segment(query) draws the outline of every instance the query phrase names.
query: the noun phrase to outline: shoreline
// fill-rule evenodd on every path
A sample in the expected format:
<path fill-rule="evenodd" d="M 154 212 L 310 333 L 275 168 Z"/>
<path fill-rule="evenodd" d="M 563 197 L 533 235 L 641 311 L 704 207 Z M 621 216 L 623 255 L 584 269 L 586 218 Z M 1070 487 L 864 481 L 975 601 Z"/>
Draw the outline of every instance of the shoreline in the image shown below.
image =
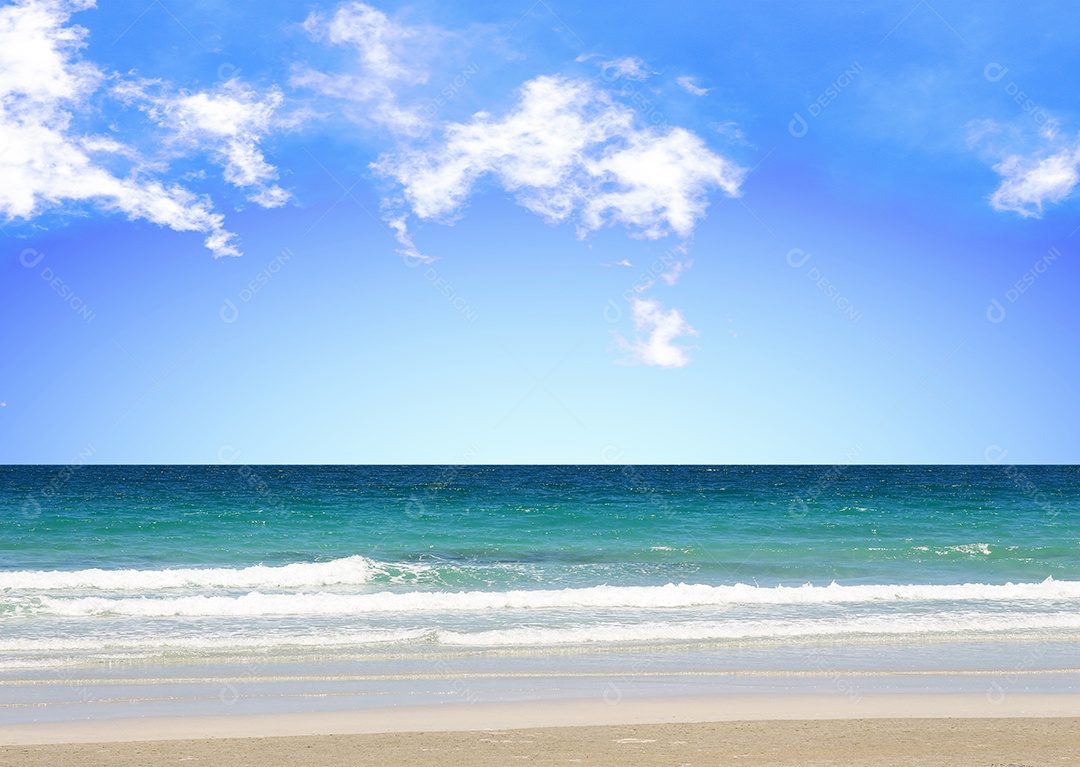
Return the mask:
<path fill-rule="evenodd" d="M 625 698 L 613 704 L 602 701 L 562 700 L 503 703 L 459 703 L 323 712 L 102 719 L 0 726 L 0 747 L 58 744 L 96 744 L 229 739 L 292 738 L 413 733 L 451 733 L 533 729 L 565 729 L 730 723 L 895 720 L 1080 720 L 1080 693 L 1008 694 L 995 701 L 990 695 L 951 693 L 877 693 L 860 695 L 853 699 L 839 694 L 755 694 L 657 698 Z"/>

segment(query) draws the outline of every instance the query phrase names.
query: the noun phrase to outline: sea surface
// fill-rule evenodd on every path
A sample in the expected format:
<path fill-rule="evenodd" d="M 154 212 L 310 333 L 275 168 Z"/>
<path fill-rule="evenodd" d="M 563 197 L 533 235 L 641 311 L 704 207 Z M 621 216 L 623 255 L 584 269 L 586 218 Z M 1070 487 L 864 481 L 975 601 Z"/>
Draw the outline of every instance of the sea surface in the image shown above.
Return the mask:
<path fill-rule="evenodd" d="M 651 674 L 697 679 L 749 672 L 823 675 L 836 690 L 845 674 L 990 674 L 1004 687 L 1033 672 L 1072 690 L 1080 655 L 1080 466 L 255 466 L 0 466 L 0 681 L 10 687 L 0 706 L 19 707 L 32 681 L 172 675 L 166 669 L 228 668 L 227 678 L 280 678 L 283 668 L 320 668 L 331 677 L 445 676 L 450 689 L 473 689 L 459 680 L 494 669 L 525 674 L 574 673 L 604 677 L 605 696 Z"/>

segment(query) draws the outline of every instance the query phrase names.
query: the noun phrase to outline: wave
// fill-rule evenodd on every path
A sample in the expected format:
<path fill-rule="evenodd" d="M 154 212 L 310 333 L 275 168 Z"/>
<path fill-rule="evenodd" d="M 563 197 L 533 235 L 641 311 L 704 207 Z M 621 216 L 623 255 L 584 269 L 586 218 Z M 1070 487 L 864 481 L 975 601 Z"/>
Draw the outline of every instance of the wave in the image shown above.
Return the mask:
<path fill-rule="evenodd" d="M 70 636 L 62 637 L 0 638 L 0 653 L 50 653 L 57 652 L 101 654 L 143 650 L 181 650 L 198 651 L 213 650 L 235 652 L 266 650 L 271 648 L 326 649 L 376 645 L 415 643 L 431 644 L 435 632 L 429 629 L 417 628 L 352 630 L 333 633 L 294 633 L 268 632 L 263 628 L 245 635 L 232 631 L 225 633 L 200 631 L 187 635 L 172 634 L 164 635 L 149 633 L 141 636 L 87 637 Z"/>
<path fill-rule="evenodd" d="M 994 634 L 1037 634 L 1045 640 L 1047 632 L 1067 632 L 1073 636 L 1080 628 L 1080 614 L 1055 614 L 1051 615 L 947 615 L 925 616 L 865 616 L 849 619 L 770 621 L 658 622 L 540 627 L 528 626 L 471 632 L 440 630 L 434 632 L 433 642 L 444 645 L 493 647 L 508 646 L 534 646 L 603 643 L 628 643 L 769 640 L 796 640 L 809 641 L 832 640 L 856 641 L 944 637 L 964 638 Z"/>
<path fill-rule="evenodd" d="M 186 616 L 337 615 L 468 612 L 496 610 L 522 611 L 568 609 L 670 609 L 743 605 L 815 605 L 865 603 L 947 602 L 1039 602 L 1080 600 L 1080 581 L 1055 581 L 1049 578 L 1041 583 L 936 585 L 843 585 L 787 587 L 763 587 L 739 584 L 727 586 L 675 584 L 647 587 L 601 586 L 555 590 L 378 592 L 365 594 L 317 593 L 263 593 L 257 590 L 240 596 L 193 595 L 189 596 L 86 597 L 18 596 L 0 599 L 0 616 L 48 614 L 66 616 L 111 615 L 153 617 Z M 232 573 L 256 583 L 263 570 L 281 571 L 288 568 L 250 568 Z M 367 569 L 366 565 L 348 573 L 321 576 L 339 584 L 347 577 L 359 578 Z M 225 585 L 223 575 L 203 575 L 215 585 Z M 308 586 L 313 579 L 309 570 L 297 582 Z M 180 585 L 191 576 L 179 575 Z M 282 586 L 282 579 L 275 579 L 274 586 Z M 216 571 L 185 571 L 208 574 Z"/>
<path fill-rule="evenodd" d="M 75 589 L 126 592 L 200 588 L 253 589 L 293 589 L 368 584 L 381 574 L 391 577 L 417 573 L 427 570 L 426 566 L 409 563 L 382 563 L 357 555 L 316 563 L 296 563 L 280 566 L 255 565 L 242 568 L 201 568 L 146 570 L 129 569 L 119 570 L 92 569 L 73 571 L 20 571 L 0 572 L 0 591 L 15 590 L 54 591 Z"/>
<path fill-rule="evenodd" d="M 776 641 L 866 643 L 905 641 L 958 641 L 985 640 L 988 636 L 1044 641 L 1056 638 L 1074 641 L 1080 633 L 1080 613 L 1035 614 L 1011 614 L 943 613 L 935 615 L 885 615 L 850 617 L 839 619 L 808 618 L 788 620 L 717 620 L 572 623 L 567 625 L 520 625 L 507 628 L 466 630 L 433 626 L 358 629 L 343 626 L 298 632 L 261 626 L 211 632 L 196 630 L 165 634 L 150 632 L 140 636 L 88 637 L 30 637 L 0 639 L 0 668 L 43 653 L 54 659 L 57 652 L 105 658 L 130 658 L 137 654 L 166 655 L 190 653 L 302 652 L 318 651 L 329 652 L 388 647 L 429 651 L 439 646 L 502 648 L 608 644 L 705 643 Z"/>

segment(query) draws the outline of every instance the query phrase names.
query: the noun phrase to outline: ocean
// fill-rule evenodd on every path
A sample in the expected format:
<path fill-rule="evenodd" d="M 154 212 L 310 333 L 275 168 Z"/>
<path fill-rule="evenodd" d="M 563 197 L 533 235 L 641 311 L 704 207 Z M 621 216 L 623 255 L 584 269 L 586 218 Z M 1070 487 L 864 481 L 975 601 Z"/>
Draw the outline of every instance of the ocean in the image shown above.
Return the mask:
<path fill-rule="evenodd" d="M 871 677 L 887 689 L 1076 689 L 1080 636 L 1080 466 L 258 466 L 0 466 L 0 715 L 18 721 L 155 711 L 197 712 L 391 704 L 422 700 L 693 693 L 736 685 L 741 689 L 825 689 L 856 696 Z"/>

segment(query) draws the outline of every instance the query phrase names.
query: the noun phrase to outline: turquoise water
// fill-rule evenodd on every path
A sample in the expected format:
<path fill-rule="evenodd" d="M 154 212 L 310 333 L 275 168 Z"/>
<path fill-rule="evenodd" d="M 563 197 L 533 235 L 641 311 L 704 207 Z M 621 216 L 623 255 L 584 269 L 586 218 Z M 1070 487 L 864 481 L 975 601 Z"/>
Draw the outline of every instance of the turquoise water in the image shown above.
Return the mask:
<path fill-rule="evenodd" d="M 157 569 L 180 567 L 236 567 L 325 561 L 359 555 L 389 562 L 427 563 L 444 566 L 522 565 L 489 574 L 492 587 L 527 570 L 569 585 L 589 585 L 593 569 L 620 583 L 650 583 L 654 578 L 695 576 L 707 583 L 890 583 L 911 580 L 924 583 L 1080 578 L 1080 470 L 1076 467 L 1020 467 L 1011 477 L 1003 467 L 605 467 L 81 467 L 64 479 L 61 467 L 0 467 L 0 570 Z"/>
<path fill-rule="evenodd" d="M 61 664 L 195 662 L 244 654 L 363 659 L 408 652 L 556 652 L 635 647 L 706 648 L 980 642 L 1075 642 L 1080 636 L 1080 470 L 1076 467 L 767 467 L 485 467 L 230 466 L 204 467 L 0 467 L 0 670 Z"/>

